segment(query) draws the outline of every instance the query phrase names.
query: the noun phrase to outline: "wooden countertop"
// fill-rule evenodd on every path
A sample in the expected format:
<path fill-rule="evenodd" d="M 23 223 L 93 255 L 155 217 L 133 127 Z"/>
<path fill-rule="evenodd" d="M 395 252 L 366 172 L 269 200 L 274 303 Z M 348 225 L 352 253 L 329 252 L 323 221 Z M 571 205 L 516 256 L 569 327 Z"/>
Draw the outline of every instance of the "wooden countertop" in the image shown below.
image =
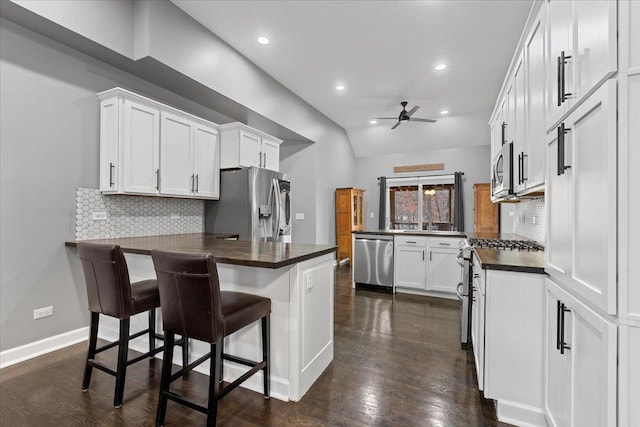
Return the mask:
<path fill-rule="evenodd" d="M 224 240 L 224 235 L 201 233 L 193 234 L 183 234 L 88 240 L 84 240 L 88 242 L 118 245 L 127 253 L 150 255 L 153 249 L 188 252 L 205 253 L 210 253 L 214 255 L 218 263 L 276 269 L 337 251 L 335 246 L 321 245 L 296 244 L 256 241 L 230 240 Z M 64 244 L 70 247 L 75 247 L 79 241 L 69 241 Z"/>
<path fill-rule="evenodd" d="M 544 251 L 535 251 L 483 248 L 474 248 L 474 251 L 483 269 L 501 270 L 510 271 L 531 273 L 544 274 Z"/>

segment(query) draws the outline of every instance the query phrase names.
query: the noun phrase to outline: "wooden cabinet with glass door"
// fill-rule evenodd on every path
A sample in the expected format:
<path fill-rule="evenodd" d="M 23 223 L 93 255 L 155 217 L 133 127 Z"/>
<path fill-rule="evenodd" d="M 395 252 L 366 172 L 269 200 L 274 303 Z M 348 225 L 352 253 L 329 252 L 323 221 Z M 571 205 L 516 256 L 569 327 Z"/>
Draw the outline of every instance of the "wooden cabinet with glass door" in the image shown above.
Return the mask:
<path fill-rule="evenodd" d="M 336 243 L 338 247 L 338 261 L 348 258 L 352 260 L 352 231 L 362 231 L 364 228 L 364 211 L 363 196 L 365 190 L 353 188 L 338 188 L 336 191 Z"/>

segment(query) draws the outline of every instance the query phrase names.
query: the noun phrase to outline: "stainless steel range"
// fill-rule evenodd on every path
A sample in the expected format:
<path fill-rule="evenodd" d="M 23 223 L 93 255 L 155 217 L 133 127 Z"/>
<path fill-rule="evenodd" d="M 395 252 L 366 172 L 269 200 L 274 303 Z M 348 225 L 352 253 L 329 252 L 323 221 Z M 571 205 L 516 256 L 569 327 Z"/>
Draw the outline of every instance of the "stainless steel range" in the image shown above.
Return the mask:
<path fill-rule="evenodd" d="M 507 250 L 522 250 L 535 251 L 544 250 L 544 247 L 534 241 L 524 240 L 509 240 L 493 239 L 473 238 L 468 239 L 469 243 L 472 247 L 483 248 L 489 248 Z"/>

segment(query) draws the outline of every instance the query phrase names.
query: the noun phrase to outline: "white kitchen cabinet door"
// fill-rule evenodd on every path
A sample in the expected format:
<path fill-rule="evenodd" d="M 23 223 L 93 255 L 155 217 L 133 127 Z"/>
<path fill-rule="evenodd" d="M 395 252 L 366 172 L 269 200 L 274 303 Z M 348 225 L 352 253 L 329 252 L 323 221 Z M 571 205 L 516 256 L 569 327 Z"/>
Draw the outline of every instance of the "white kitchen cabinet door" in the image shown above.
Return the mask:
<path fill-rule="evenodd" d="M 216 130 L 202 125 L 194 124 L 193 131 L 194 172 L 196 178 L 194 191 L 196 196 L 203 198 L 210 198 L 215 199 L 219 198 L 220 172 L 219 161 L 220 163 L 218 136 Z"/>
<path fill-rule="evenodd" d="M 119 104 L 123 102 L 113 97 L 101 101 L 100 108 L 100 181 L 99 185 L 100 191 L 104 193 L 117 192 L 119 189 L 119 173 L 120 169 L 119 152 L 120 139 L 119 130 L 119 125 L 120 111 Z"/>
<path fill-rule="evenodd" d="M 548 51 L 546 64 L 548 79 L 546 100 L 547 104 L 547 119 L 546 128 L 549 129 L 555 125 L 567 111 L 572 98 L 562 99 L 561 89 L 561 70 L 564 69 L 565 92 L 571 92 L 573 72 L 573 61 L 569 58 L 565 64 L 559 64 L 562 52 L 567 56 L 571 56 L 573 8 L 572 1 L 562 0 L 548 0 L 547 5 L 547 19 Z"/>
<path fill-rule="evenodd" d="M 570 184 L 572 173 L 572 169 L 562 170 L 558 162 L 558 157 L 570 158 L 571 148 L 571 138 L 565 138 L 564 147 L 559 147 L 558 132 L 551 132 L 548 139 L 546 154 L 547 160 L 546 179 L 545 228 L 546 243 L 545 252 L 545 272 L 562 281 L 568 280 L 571 260 L 570 193 Z M 563 148 L 562 153 L 559 149 Z"/>
<path fill-rule="evenodd" d="M 273 141 L 267 138 L 263 137 L 261 147 L 262 167 L 268 169 L 275 171 L 279 171 L 279 147 L 280 143 L 277 141 Z"/>
<path fill-rule="evenodd" d="M 617 240 L 616 123 L 616 81 L 609 81 L 591 96 L 563 121 L 565 147 L 553 140 L 549 143 L 548 158 L 548 199 L 547 203 L 548 223 L 546 269 L 549 274 L 605 312 L 616 314 L 616 249 Z M 568 224 L 570 240 L 561 228 Z M 558 156 L 564 154 L 565 162 L 558 161 Z M 565 177 L 555 175 L 564 170 Z"/>
<path fill-rule="evenodd" d="M 617 2 L 608 0 L 574 0 L 573 41 L 575 59 L 574 92 L 574 97 L 578 100 L 586 98 L 594 90 L 617 71 Z"/>
<path fill-rule="evenodd" d="M 161 113 L 161 156 L 160 179 L 160 192 L 163 194 L 188 196 L 193 194 L 194 184 L 193 159 L 194 157 L 192 139 L 193 129 L 193 124 L 188 118 L 165 112 Z"/>
<path fill-rule="evenodd" d="M 617 199 L 616 165 L 617 159 L 616 82 L 610 81 L 599 89 L 565 121 L 572 141 L 572 151 L 570 167 L 572 167 L 571 192 L 572 244 L 571 279 L 566 285 L 604 311 L 611 314 L 616 314 L 616 293 Z"/>
<path fill-rule="evenodd" d="M 553 426 L 615 426 L 617 415 L 617 326 L 592 310 L 562 289 L 550 279 L 546 279 L 547 295 L 547 325 L 545 387 L 545 409 L 547 418 Z"/>
<path fill-rule="evenodd" d="M 403 287 L 415 289 L 426 290 L 427 258 L 427 247 L 426 238 L 410 236 L 412 237 L 396 237 L 394 245 L 394 285 L 397 287 Z"/>
<path fill-rule="evenodd" d="M 514 163 L 513 175 L 514 191 L 517 193 L 526 190 L 526 182 L 524 179 L 523 163 L 527 151 L 526 130 L 525 78 L 526 72 L 522 54 L 519 57 L 515 65 L 513 80 L 513 110 L 511 127 L 513 130 L 512 136 L 513 146 L 513 159 Z"/>
<path fill-rule="evenodd" d="M 526 74 L 526 115 L 527 119 L 526 128 L 526 154 L 523 160 L 523 179 L 527 189 L 535 188 L 544 184 L 545 156 L 545 74 L 546 70 L 545 63 L 545 8 L 543 7 L 529 34 L 524 47 Z"/>
<path fill-rule="evenodd" d="M 458 247 L 460 243 L 460 239 L 428 239 L 428 248 L 429 258 L 427 270 L 427 290 L 432 291 L 444 292 L 454 294 L 460 281 L 460 267 L 457 261 Z"/>
<path fill-rule="evenodd" d="M 544 391 L 543 396 L 545 414 L 548 424 L 552 427 L 561 427 L 570 426 L 570 419 L 571 411 L 570 400 L 571 396 L 570 391 L 571 378 L 570 359 L 559 352 L 560 311 L 563 298 L 557 293 L 555 286 L 550 286 L 547 281 L 545 288 L 545 345 L 544 352 L 545 356 L 544 365 Z"/>
<path fill-rule="evenodd" d="M 259 135 L 248 132 L 244 130 L 240 130 L 239 155 L 239 162 L 240 166 L 250 167 L 251 166 L 261 166 L 261 138 Z"/>
<path fill-rule="evenodd" d="M 156 108 L 125 99 L 123 109 L 123 153 L 121 170 L 123 170 L 123 192 L 143 194 L 158 194 L 159 162 L 160 139 L 159 134 L 160 111 Z"/>

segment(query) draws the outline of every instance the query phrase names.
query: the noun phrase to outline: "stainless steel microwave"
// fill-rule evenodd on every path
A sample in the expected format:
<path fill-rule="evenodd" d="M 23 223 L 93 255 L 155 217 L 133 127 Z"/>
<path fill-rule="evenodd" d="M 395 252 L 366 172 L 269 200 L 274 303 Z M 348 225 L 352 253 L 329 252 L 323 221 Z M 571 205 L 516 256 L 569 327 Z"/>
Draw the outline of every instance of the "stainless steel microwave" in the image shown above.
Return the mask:
<path fill-rule="evenodd" d="M 513 193 L 513 143 L 509 142 L 502 145 L 502 146 L 498 153 L 493 160 L 492 165 L 492 197 L 499 198 L 505 197 Z"/>

